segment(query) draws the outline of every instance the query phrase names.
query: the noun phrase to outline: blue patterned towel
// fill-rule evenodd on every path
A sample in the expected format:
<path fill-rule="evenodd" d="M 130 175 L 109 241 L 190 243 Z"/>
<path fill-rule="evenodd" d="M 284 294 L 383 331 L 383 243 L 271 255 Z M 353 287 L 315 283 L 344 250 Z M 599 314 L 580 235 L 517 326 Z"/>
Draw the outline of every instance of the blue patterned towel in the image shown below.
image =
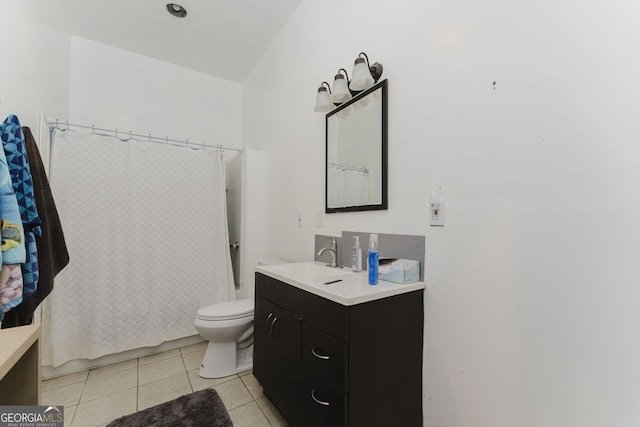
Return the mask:
<path fill-rule="evenodd" d="M 35 292 L 39 278 L 38 259 L 36 241 L 42 234 L 40 218 L 37 211 L 31 174 L 25 146 L 25 141 L 19 119 L 14 115 L 10 115 L 0 126 L 2 143 L 8 166 L 12 184 L 14 189 L 21 216 L 26 248 L 26 261 L 22 266 L 23 290 L 23 300 L 25 300 Z"/>

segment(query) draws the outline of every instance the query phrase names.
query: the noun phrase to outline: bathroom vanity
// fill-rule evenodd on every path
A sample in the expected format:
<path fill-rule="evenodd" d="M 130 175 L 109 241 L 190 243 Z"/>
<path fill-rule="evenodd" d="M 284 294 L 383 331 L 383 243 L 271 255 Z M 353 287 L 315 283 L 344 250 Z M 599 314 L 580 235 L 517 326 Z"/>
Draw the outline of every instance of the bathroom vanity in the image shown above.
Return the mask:
<path fill-rule="evenodd" d="M 424 283 L 401 285 L 381 281 L 375 286 L 368 285 L 366 273 L 352 273 L 349 269 L 337 270 L 314 263 L 295 263 L 258 267 L 256 274 L 256 300 L 254 324 L 254 362 L 253 373 L 263 387 L 264 392 L 292 427 L 348 426 L 353 427 L 396 426 L 422 426 L 423 293 Z"/>

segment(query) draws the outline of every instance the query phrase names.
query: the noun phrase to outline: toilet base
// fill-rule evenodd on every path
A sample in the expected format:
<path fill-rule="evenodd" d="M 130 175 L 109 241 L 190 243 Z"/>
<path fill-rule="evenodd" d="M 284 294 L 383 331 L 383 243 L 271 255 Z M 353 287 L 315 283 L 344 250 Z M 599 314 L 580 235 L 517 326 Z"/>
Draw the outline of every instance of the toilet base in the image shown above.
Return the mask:
<path fill-rule="evenodd" d="M 246 347 L 238 349 L 236 342 L 226 343 L 217 343 L 209 342 L 199 372 L 199 376 L 205 378 L 220 378 L 253 369 L 253 344 Z"/>
<path fill-rule="evenodd" d="M 199 376 L 205 378 L 220 378 L 236 374 L 237 372 L 237 344 L 235 340 L 228 342 L 209 342 L 199 372 Z"/>
<path fill-rule="evenodd" d="M 251 345 L 245 348 L 238 348 L 237 353 L 237 372 L 239 373 L 253 369 L 253 343 Z"/>

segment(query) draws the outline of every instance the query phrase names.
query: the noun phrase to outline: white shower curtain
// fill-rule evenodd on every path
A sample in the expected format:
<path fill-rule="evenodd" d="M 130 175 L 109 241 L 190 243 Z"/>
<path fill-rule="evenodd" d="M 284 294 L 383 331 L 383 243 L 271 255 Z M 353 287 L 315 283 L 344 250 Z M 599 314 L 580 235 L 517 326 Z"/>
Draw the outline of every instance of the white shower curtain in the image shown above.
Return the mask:
<path fill-rule="evenodd" d="M 125 142 L 113 137 L 77 133 L 72 131 L 56 131 L 52 145 L 50 180 L 63 227 L 71 262 L 57 277 L 54 290 L 43 306 L 43 364 L 55 367 L 74 359 L 94 359 L 108 354 L 155 345 L 167 341 L 197 334 L 193 324 L 197 310 L 204 305 L 236 299 L 230 258 L 225 199 L 224 167 L 221 152 L 130 140 Z"/>
<path fill-rule="evenodd" d="M 338 166 L 328 168 L 328 186 L 331 190 L 329 193 L 328 207 L 345 207 L 369 204 L 368 183 L 368 176 L 366 172 L 341 168 Z"/>

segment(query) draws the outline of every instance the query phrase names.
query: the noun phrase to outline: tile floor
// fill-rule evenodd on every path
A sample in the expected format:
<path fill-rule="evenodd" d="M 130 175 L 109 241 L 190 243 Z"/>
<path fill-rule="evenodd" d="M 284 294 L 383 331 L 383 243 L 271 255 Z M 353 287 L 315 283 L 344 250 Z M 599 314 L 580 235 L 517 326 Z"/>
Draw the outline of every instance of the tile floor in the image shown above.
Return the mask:
<path fill-rule="evenodd" d="M 219 379 L 208 380 L 199 377 L 198 372 L 206 347 L 206 342 L 158 354 L 43 381 L 42 388 L 42 405 L 63 405 L 65 413 L 65 427 L 93 427 L 104 426 L 118 417 L 135 412 L 198 390 L 213 388 L 218 392 L 227 409 L 235 427 L 286 427 L 285 421 L 262 392 L 262 388 L 250 371 Z"/>

